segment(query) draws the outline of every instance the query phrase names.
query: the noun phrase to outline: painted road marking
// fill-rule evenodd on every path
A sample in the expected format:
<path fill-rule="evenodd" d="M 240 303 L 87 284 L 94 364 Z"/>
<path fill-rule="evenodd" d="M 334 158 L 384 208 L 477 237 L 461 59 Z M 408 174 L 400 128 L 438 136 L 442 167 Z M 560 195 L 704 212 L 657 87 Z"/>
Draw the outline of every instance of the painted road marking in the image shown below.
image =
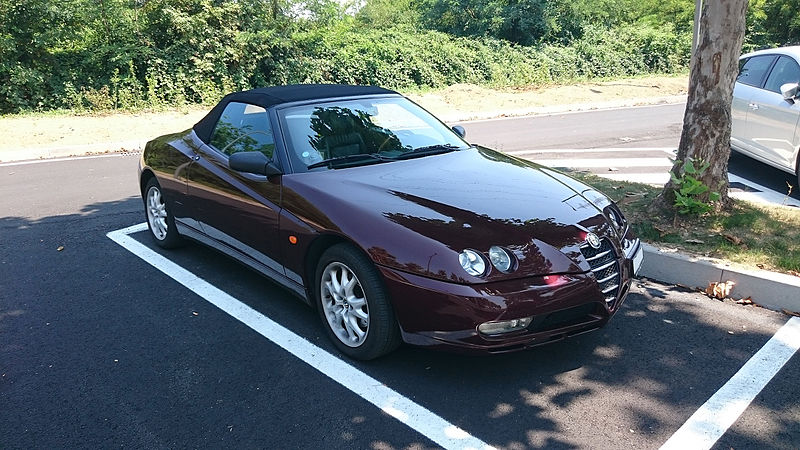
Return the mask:
<path fill-rule="evenodd" d="M 588 148 L 552 149 L 520 150 L 504 152 L 515 156 L 522 155 L 528 155 L 552 153 L 563 154 L 598 153 L 631 153 L 654 152 L 658 151 L 663 152 L 672 157 L 674 157 L 677 149 L 673 147 L 649 147 L 643 148 L 639 147 L 635 148 L 628 147 L 620 148 L 612 148 L 605 147 L 601 148 Z"/>
<path fill-rule="evenodd" d="M 506 153 L 516 156 L 522 157 L 543 165 L 551 167 L 563 167 L 574 169 L 609 168 L 613 167 L 618 169 L 611 173 L 594 173 L 594 175 L 613 180 L 664 186 L 670 179 L 669 171 L 677 149 L 670 147 L 630 147 L 628 148 L 587 148 L 520 150 Z M 775 204 L 800 207 L 800 201 L 790 197 L 785 194 L 771 189 L 745 178 L 729 173 L 728 177 L 730 183 L 742 183 L 758 192 L 736 191 L 730 191 L 729 195 L 735 198 L 758 203 Z M 655 152 L 660 151 L 665 153 L 665 158 L 655 158 L 651 157 L 643 158 L 594 158 L 576 159 L 572 158 L 540 159 L 537 155 L 559 154 L 620 153 L 634 153 Z M 632 167 L 652 167 L 655 172 L 641 173 L 625 173 L 624 169 Z"/>
<path fill-rule="evenodd" d="M 404 396 L 277 323 L 134 239 L 129 235 L 147 229 L 146 222 L 108 233 L 109 238 L 163 273 L 241 322 L 320 372 L 379 408 L 384 412 L 427 437 L 437 444 L 448 449 L 488 449 L 492 447 Z"/>
<path fill-rule="evenodd" d="M 666 156 L 662 158 L 597 158 L 575 159 L 546 159 L 532 158 L 532 160 L 539 164 L 551 167 L 590 168 L 629 167 L 660 167 L 671 168 L 674 164 Z"/>
<path fill-rule="evenodd" d="M 689 418 L 660 449 L 665 450 L 710 449 L 715 443 L 739 417 L 758 394 L 797 351 L 800 347 L 800 318 L 792 317 L 741 369 Z"/>
<path fill-rule="evenodd" d="M 447 120 L 447 124 L 464 124 L 486 122 L 510 120 L 522 120 L 543 117 L 582 114 L 600 112 L 647 108 L 666 107 L 684 104 L 686 103 L 686 96 L 672 96 L 677 100 L 664 100 L 663 102 L 651 104 L 628 106 L 609 106 L 585 104 L 580 104 L 568 105 L 577 109 L 571 110 L 548 110 L 548 107 L 537 107 L 527 108 L 523 111 L 517 111 L 519 115 L 507 115 L 510 111 L 496 112 L 494 113 L 502 116 L 501 117 L 461 120 Z"/>

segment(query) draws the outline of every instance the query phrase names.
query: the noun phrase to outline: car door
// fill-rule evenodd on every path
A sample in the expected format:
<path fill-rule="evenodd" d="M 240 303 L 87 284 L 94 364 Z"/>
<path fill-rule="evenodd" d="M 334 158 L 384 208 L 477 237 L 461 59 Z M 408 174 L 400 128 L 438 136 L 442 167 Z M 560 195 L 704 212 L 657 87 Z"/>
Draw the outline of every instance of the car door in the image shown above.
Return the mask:
<path fill-rule="evenodd" d="M 795 170 L 796 130 L 800 117 L 800 103 L 793 99 L 785 100 L 779 88 L 786 83 L 800 83 L 800 66 L 791 56 L 782 55 L 774 64 L 763 86 L 750 100 L 751 110 L 747 118 L 749 138 L 755 151 L 759 152 L 776 165 L 791 172 Z"/>
<path fill-rule="evenodd" d="M 268 177 L 231 170 L 228 164 L 228 157 L 236 152 L 258 151 L 273 159 L 275 146 L 269 116 L 264 108 L 246 103 L 230 102 L 223 111 L 212 133 L 210 142 L 199 146 L 188 176 L 188 191 L 194 214 L 200 223 L 203 233 L 214 241 L 224 251 L 252 265 L 253 261 L 281 275 L 285 275 L 277 242 L 279 222 L 281 191 L 281 176 Z"/>
<path fill-rule="evenodd" d="M 752 106 L 751 99 L 760 91 L 769 70 L 776 58 L 774 55 L 762 55 L 741 59 L 740 64 L 740 69 L 734 89 L 731 112 L 732 116 L 731 143 L 733 148 L 758 158 L 754 151 L 749 132 L 747 120 Z"/>

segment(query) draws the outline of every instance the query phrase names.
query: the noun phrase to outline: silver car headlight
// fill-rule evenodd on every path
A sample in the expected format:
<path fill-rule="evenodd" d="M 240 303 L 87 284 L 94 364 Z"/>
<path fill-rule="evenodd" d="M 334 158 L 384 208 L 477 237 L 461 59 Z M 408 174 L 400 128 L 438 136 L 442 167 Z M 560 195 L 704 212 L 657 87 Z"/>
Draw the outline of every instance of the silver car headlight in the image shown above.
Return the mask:
<path fill-rule="evenodd" d="M 514 258 L 508 250 L 498 246 L 492 246 L 489 250 L 489 258 L 493 266 L 502 272 L 507 273 L 513 271 L 514 262 Z"/>
<path fill-rule="evenodd" d="M 469 249 L 464 249 L 459 256 L 459 262 L 463 269 L 469 274 L 475 276 L 483 276 L 486 272 L 487 266 L 483 256 L 477 251 Z"/>

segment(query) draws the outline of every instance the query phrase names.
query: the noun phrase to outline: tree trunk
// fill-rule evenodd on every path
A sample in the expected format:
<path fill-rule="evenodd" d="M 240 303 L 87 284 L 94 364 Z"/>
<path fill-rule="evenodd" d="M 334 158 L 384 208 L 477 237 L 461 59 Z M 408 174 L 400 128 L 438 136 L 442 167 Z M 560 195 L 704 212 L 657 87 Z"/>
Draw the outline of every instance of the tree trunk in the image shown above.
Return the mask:
<path fill-rule="evenodd" d="M 710 164 L 709 168 L 697 178 L 711 189 L 703 195 L 697 198 L 701 201 L 708 202 L 710 192 L 719 192 L 720 198 L 717 207 L 726 208 L 730 206 L 727 175 L 730 150 L 731 118 L 731 104 L 734 85 L 738 72 L 738 59 L 740 55 L 745 29 L 745 17 L 748 0 L 702 0 L 699 21 L 695 22 L 697 38 L 695 53 L 692 57 L 687 104 L 676 162 L 671 171 L 678 179 L 682 176 L 687 159 L 692 157 L 698 167 L 703 160 Z M 654 203 L 659 208 L 674 209 L 676 184 L 670 180 Z"/>

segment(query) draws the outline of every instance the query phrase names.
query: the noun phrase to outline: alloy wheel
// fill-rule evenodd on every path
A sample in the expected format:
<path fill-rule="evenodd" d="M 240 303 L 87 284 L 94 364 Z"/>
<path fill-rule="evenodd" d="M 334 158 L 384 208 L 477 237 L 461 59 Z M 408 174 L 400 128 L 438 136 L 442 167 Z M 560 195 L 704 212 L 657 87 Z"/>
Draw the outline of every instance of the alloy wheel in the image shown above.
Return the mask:
<path fill-rule="evenodd" d="M 331 262 L 324 269 L 320 285 L 323 312 L 335 336 L 344 344 L 350 347 L 357 347 L 364 343 L 367 337 L 369 329 L 369 313 L 367 300 L 360 282 L 353 271 L 347 266 L 339 262 Z"/>
<path fill-rule="evenodd" d="M 147 193 L 146 199 L 147 203 L 146 208 L 148 221 L 150 225 L 150 228 L 155 238 L 161 241 L 167 237 L 168 227 L 166 206 L 164 203 L 160 190 L 155 186 L 151 186 Z"/>

